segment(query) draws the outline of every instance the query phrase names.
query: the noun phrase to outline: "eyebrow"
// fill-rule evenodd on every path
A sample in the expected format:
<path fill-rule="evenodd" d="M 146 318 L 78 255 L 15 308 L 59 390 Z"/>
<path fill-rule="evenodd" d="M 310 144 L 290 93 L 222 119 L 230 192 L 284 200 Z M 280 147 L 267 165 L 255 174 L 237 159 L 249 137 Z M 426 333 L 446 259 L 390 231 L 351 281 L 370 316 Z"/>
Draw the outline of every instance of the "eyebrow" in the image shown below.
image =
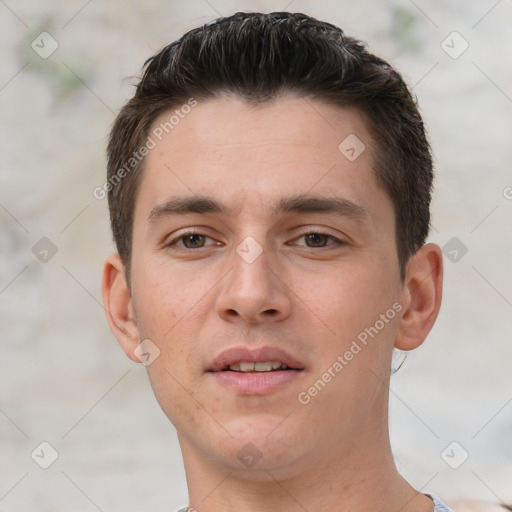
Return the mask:
<path fill-rule="evenodd" d="M 321 213 L 334 214 L 363 221 L 370 219 L 366 209 L 344 198 L 306 195 L 298 195 L 281 198 L 275 205 L 270 208 L 270 213 L 274 215 L 294 213 Z M 164 203 L 155 206 L 151 211 L 148 217 L 148 221 L 155 221 L 161 218 L 174 215 L 197 214 L 227 214 L 234 213 L 234 209 L 229 209 L 215 198 L 206 196 L 187 196 L 185 197 L 171 197 Z"/>

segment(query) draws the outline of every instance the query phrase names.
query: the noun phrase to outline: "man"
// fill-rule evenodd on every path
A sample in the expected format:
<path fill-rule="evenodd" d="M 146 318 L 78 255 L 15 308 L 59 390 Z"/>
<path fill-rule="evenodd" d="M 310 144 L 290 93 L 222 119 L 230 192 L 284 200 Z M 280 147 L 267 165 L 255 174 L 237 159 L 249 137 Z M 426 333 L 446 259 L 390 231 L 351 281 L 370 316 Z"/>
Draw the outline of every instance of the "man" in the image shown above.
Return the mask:
<path fill-rule="evenodd" d="M 393 68 L 336 27 L 301 14 L 282 13 L 262 14 L 239 13 L 191 31 L 150 59 L 135 94 L 116 118 L 109 141 L 107 186 L 113 235 L 118 252 L 106 258 L 103 277 L 103 297 L 110 327 L 129 358 L 145 364 L 156 399 L 177 430 L 187 478 L 191 510 L 203 512 L 298 510 L 437 512 L 449 510 L 435 496 L 418 492 L 398 474 L 390 448 L 388 428 L 389 382 L 393 349 L 412 350 L 423 343 L 439 312 L 442 290 L 442 253 L 436 244 L 426 244 L 433 174 L 430 150 L 418 109 L 403 80 Z"/>

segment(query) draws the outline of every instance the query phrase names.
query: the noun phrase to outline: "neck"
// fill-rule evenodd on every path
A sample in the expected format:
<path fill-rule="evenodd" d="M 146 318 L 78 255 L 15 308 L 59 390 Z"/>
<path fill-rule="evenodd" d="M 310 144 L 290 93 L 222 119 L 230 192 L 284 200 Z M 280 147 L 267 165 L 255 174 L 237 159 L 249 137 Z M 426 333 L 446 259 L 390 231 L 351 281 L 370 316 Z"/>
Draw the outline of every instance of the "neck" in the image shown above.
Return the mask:
<path fill-rule="evenodd" d="M 330 510 L 334 512 L 389 510 L 404 512 L 432 512 L 433 504 L 430 498 L 414 490 L 397 471 L 390 448 L 387 422 L 377 434 L 374 429 L 371 438 L 360 438 L 337 450 L 332 445 L 326 453 L 317 453 L 303 462 L 302 467 L 250 472 L 242 475 L 235 469 L 214 464 L 199 453 L 186 439 L 179 435 L 185 465 L 191 509 L 200 512 L 259 512 L 264 511 L 299 512 L 318 510 Z"/>

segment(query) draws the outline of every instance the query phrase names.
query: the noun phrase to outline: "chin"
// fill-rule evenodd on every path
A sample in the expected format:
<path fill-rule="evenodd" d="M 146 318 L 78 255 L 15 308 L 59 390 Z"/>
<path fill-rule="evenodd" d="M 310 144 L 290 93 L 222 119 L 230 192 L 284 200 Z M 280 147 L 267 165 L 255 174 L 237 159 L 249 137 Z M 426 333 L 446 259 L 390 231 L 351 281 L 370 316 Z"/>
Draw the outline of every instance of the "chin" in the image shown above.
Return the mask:
<path fill-rule="evenodd" d="M 282 473 L 293 473 L 292 469 L 303 458 L 305 447 L 295 423 L 284 420 L 283 416 L 278 417 L 266 414 L 259 414 L 248 417 L 241 417 L 226 423 L 226 428 L 232 436 L 225 447 L 223 454 L 217 453 L 217 457 L 221 458 L 225 464 L 238 473 L 260 479 L 270 479 L 267 472 L 278 471 Z M 227 458 L 224 454 L 229 454 Z"/>

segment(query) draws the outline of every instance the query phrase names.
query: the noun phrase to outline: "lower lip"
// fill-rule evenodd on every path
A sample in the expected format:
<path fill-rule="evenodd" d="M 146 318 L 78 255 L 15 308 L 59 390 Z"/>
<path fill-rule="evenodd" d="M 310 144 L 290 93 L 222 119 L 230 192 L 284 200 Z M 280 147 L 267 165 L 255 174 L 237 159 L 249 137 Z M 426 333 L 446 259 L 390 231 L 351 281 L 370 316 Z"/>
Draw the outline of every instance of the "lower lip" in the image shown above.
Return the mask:
<path fill-rule="evenodd" d="M 283 370 L 285 371 L 257 372 L 246 373 L 231 371 L 226 371 L 210 372 L 219 383 L 235 391 L 240 394 L 249 395 L 264 395 L 276 390 L 298 377 L 304 370 Z"/>

